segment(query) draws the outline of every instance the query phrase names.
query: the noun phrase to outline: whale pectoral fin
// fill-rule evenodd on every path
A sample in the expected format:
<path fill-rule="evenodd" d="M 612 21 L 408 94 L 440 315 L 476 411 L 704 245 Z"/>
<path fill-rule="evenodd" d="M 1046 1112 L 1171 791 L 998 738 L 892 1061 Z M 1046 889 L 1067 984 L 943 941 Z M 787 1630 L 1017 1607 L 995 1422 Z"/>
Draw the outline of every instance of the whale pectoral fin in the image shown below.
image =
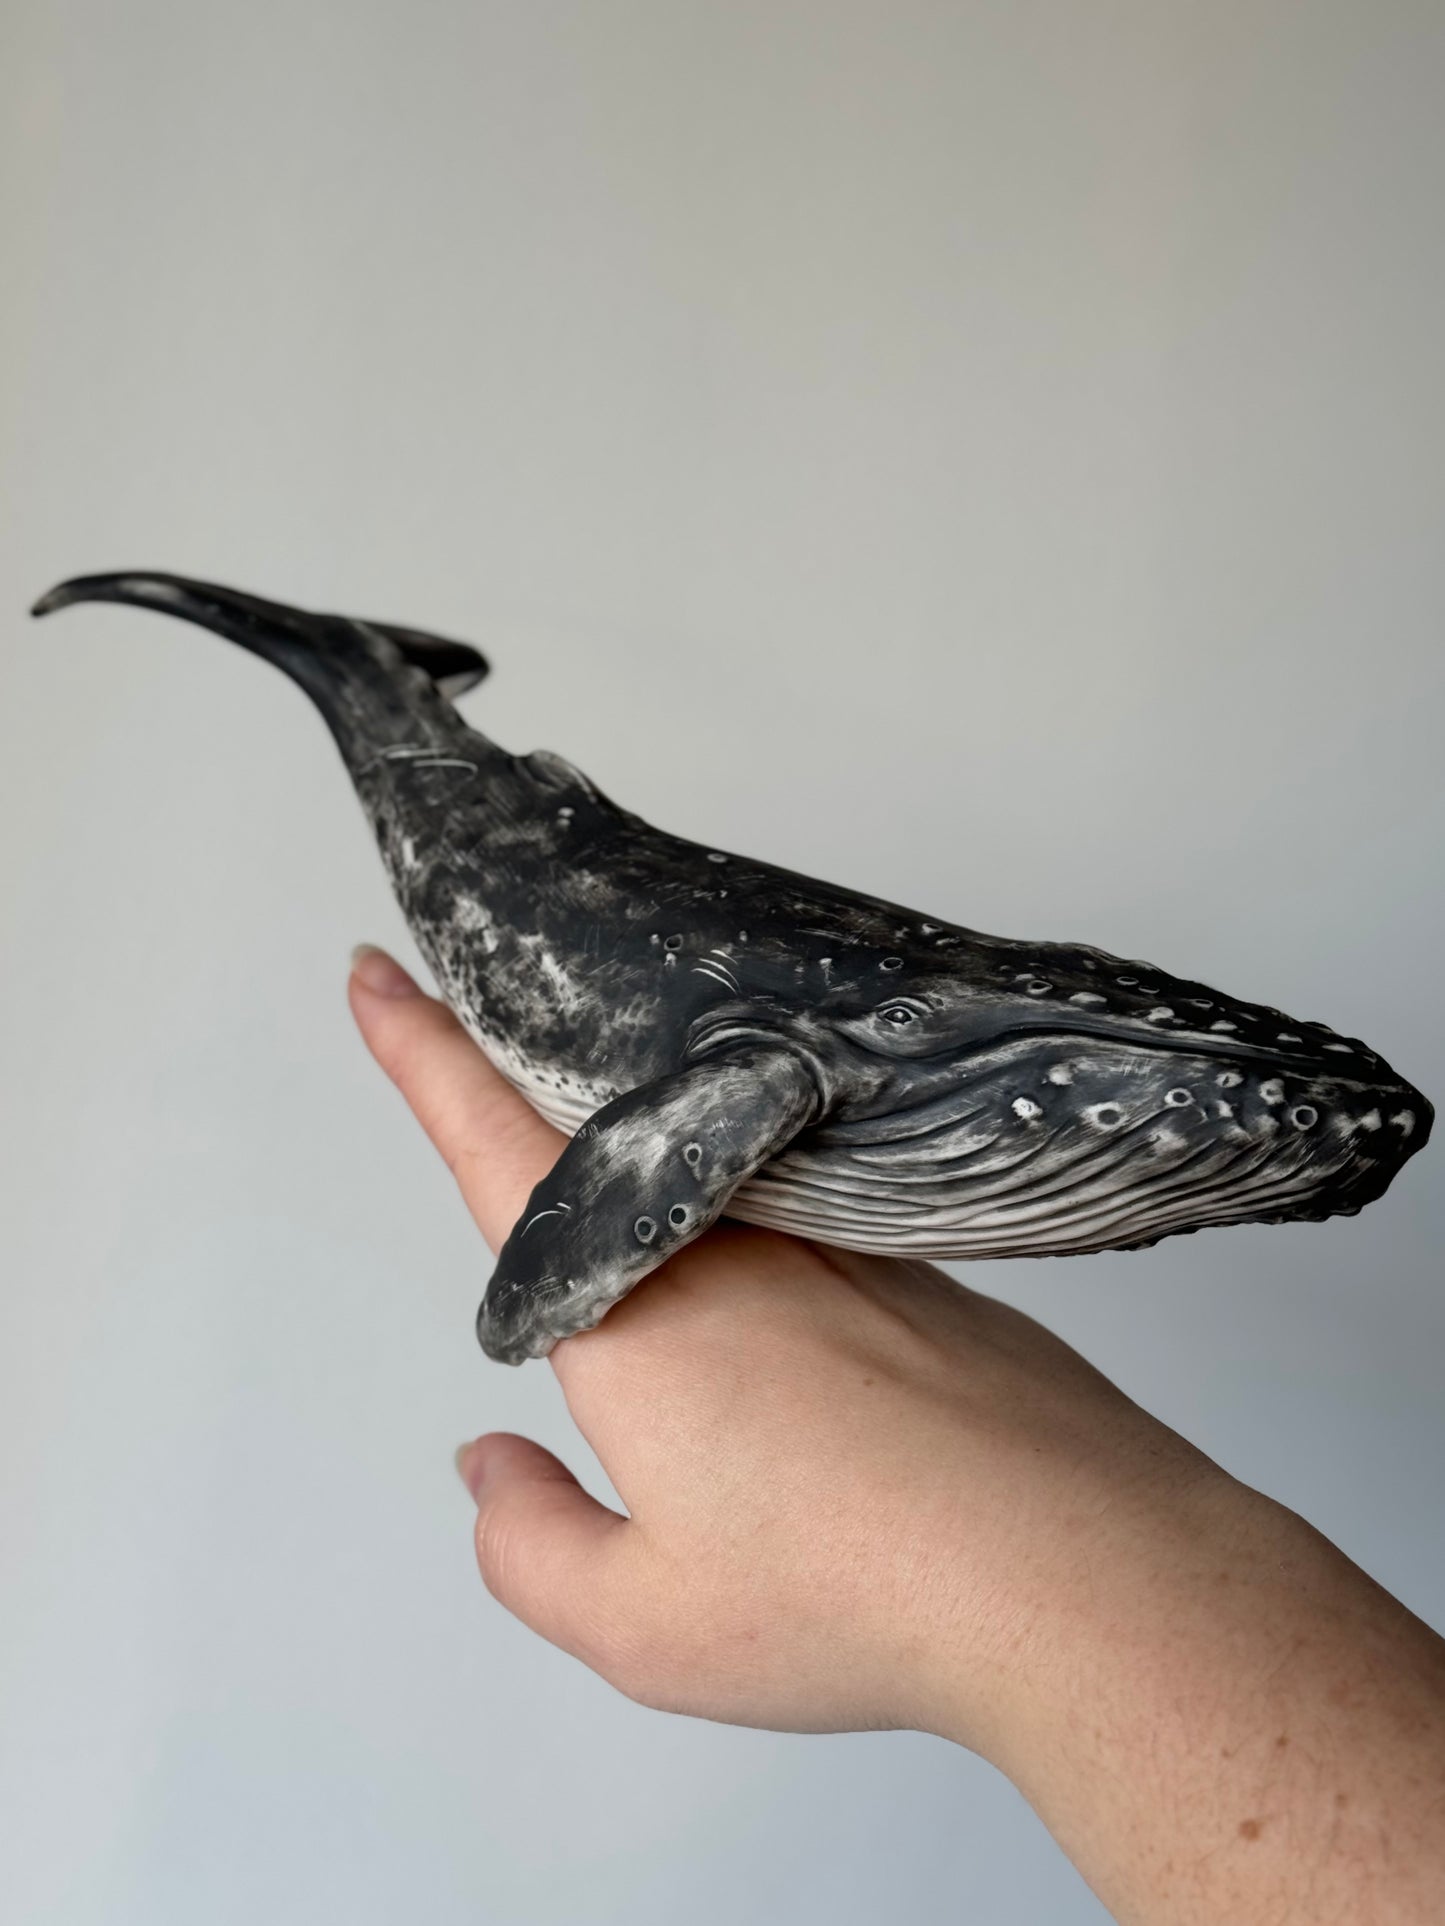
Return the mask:
<path fill-rule="evenodd" d="M 819 1112 L 819 1089 L 804 1059 L 784 1046 L 752 1044 L 713 1056 L 635 1090 L 602 1107 L 579 1131 L 546 1178 L 538 1185 L 502 1250 L 477 1319 L 478 1339 L 489 1356 L 510 1364 L 547 1353 L 559 1338 L 594 1325 L 631 1287 L 719 1218 L 735 1188 L 790 1141 Z"/>

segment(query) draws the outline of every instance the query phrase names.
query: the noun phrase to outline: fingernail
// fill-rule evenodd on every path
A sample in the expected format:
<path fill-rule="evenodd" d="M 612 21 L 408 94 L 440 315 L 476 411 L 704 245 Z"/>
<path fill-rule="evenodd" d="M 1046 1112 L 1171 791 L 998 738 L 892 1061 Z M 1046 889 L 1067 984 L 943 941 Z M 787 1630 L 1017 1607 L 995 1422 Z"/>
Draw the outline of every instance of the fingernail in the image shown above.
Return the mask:
<path fill-rule="evenodd" d="M 401 998 L 421 995 L 422 991 L 405 969 L 385 951 L 374 945 L 364 943 L 356 946 L 351 955 L 351 971 L 370 992 L 387 998 Z"/>
<path fill-rule="evenodd" d="M 455 1462 L 458 1473 L 474 1501 L 478 1501 L 485 1481 L 484 1460 L 485 1454 L 479 1450 L 480 1439 L 468 1441 L 459 1446 L 455 1454 Z"/>

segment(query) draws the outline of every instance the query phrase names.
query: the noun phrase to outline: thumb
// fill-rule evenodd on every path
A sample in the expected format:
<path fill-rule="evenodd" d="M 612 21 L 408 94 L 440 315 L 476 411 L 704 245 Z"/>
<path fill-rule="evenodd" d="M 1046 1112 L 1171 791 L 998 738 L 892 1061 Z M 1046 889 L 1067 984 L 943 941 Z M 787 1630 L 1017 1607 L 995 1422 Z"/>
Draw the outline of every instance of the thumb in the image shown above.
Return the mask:
<path fill-rule="evenodd" d="M 491 1433 L 460 1447 L 457 1468 L 478 1506 L 474 1543 L 483 1581 L 500 1603 L 534 1631 L 608 1677 L 623 1649 L 625 1570 L 631 1550 L 631 1522 L 592 1498 L 561 1461 L 538 1444 L 512 1433 Z"/>

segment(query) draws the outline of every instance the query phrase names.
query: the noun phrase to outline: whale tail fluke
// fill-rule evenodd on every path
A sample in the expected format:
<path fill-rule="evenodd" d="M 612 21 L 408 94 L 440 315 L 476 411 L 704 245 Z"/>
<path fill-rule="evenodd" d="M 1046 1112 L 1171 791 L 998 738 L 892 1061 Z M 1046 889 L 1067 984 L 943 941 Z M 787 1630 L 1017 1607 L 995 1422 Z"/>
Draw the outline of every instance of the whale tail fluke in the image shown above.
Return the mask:
<path fill-rule="evenodd" d="M 369 631 L 387 638 L 411 666 L 418 668 L 450 699 L 480 684 L 490 670 L 486 659 L 473 646 L 401 625 L 311 613 L 228 588 L 162 572 L 126 571 L 72 578 L 56 586 L 34 604 L 31 613 L 39 617 L 79 601 L 108 601 L 160 610 L 209 627 L 284 668 L 292 652 L 335 653 L 336 637 L 326 631 Z"/>
<path fill-rule="evenodd" d="M 161 572 L 126 571 L 70 578 L 34 603 L 32 614 L 40 617 L 79 601 L 106 601 L 153 609 L 205 626 L 281 669 L 312 697 L 348 760 L 422 726 L 440 739 L 464 727 L 450 700 L 478 684 L 489 671 L 485 658 L 471 646 L 405 627 L 301 610 L 221 586 Z"/>

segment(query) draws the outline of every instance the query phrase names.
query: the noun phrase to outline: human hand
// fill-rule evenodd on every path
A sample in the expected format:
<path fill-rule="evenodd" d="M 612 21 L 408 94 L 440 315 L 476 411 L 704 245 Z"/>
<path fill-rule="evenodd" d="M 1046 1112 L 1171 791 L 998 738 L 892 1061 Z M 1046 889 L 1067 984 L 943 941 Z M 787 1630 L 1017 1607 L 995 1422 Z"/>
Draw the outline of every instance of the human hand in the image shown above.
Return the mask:
<path fill-rule="evenodd" d="M 1055 1636 L 1056 1600 L 1080 1585 L 1079 1521 L 1089 1520 L 1088 1562 L 1123 1563 L 1130 1534 L 1187 1539 L 1190 1508 L 1221 1474 L 1035 1322 L 920 1263 L 862 1256 L 727 1222 L 684 1249 L 592 1330 L 561 1342 L 550 1356 L 570 1408 L 629 1510 L 625 1519 L 588 1497 L 552 1455 L 518 1437 L 486 1436 L 465 1450 L 463 1472 L 478 1498 L 477 1550 L 486 1583 L 511 1610 L 635 1697 L 676 1710 L 756 1725 L 813 1730 L 940 1723 L 939 1671 L 947 1654 L 949 1725 L 969 1742 L 986 1746 L 1020 1671 L 1019 1650 Z M 364 1035 L 456 1175 L 466 1203 L 494 1251 L 564 1142 L 488 1064 L 444 1007 L 414 994 L 352 997 Z"/>
<path fill-rule="evenodd" d="M 550 1358 L 572 1413 L 627 1507 L 626 1518 L 593 1500 L 554 1456 L 526 1440 L 494 1433 L 463 1449 L 458 1462 L 477 1502 L 476 1547 L 486 1585 L 526 1623 L 647 1705 L 793 1731 L 911 1725 L 979 1749 L 1016 1780 L 1120 1917 L 1248 1919 L 1273 1880 L 1288 1895 L 1301 1843 L 1318 1832 L 1336 1858 L 1367 1838 L 1382 1782 L 1445 1762 L 1445 1673 L 1438 1642 L 1297 1518 L 1244 1487 L 1146 1413 L 1038 1323 L 917 1263 L 861 1256 L 726 1222 L 672 1258 L 592 1330 L 563 1341 Z M 363 1036 L 448 1163 L 494 1251 L 564 1142 L 487 1063 L 448 1013 L 378 952 L 363 952 L 350 991 Z M 1341 1686 L 1321 1767 L 1314 1685 L 1324 1675 Z M 1169 1869 L 1218 1850 L 1222 1858 L 1198 1877 Z M 1396 1829 L 1421 1801 L 1391 1802 Z"/>

